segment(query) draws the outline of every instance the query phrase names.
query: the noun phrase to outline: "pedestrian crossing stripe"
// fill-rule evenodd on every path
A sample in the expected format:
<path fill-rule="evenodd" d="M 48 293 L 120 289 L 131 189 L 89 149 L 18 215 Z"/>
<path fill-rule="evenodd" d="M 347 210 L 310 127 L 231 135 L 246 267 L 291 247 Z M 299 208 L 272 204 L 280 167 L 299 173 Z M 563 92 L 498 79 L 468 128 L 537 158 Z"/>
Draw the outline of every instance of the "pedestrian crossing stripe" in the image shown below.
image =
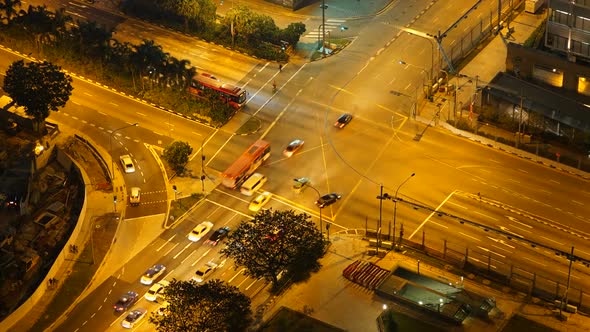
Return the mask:
<path fill-rule="evenodd" d="M 327 19 L 324 25 L 326 34 L 329 32 L 333 31 L 335 29 L 339 29 L 342 24 L 346 22 L 346 20 L 334 19 Z M 300 38 L 312 38 L 316 39 L 322 35 L 322 27 L 320 26 L 311 31 Z"/>

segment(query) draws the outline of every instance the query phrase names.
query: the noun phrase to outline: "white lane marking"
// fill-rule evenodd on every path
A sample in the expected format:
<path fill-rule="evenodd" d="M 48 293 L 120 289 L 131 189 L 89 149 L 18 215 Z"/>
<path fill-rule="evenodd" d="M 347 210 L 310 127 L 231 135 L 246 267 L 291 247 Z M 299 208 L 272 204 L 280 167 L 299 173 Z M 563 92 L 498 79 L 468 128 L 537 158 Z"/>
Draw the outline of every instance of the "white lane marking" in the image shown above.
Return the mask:
<path fill-rule="evenodd" d="M 503 250 L 509 253 L 513 253 L 512 251 L 505 248 L 500 247 L 493 244 L 491 246 L 497 249 Z"/>
<path fill-rule="evenodd" d="M 281 118 L 283 115 L 289 108 L 296 99 L 302 90 L 300 89 L 296 94 L 291 100 L 283 109 L 275 119 L 268 127 L 265 131 L 260 137 L 261 140 L 265 138 L 265 137 L 276 124 Z M 308 81 L 308 83 L 311 79 L 311 77 Z"/>
<path fill-rule="evenodd" d="M 192 265 L 191 263 L 191 267 L 194 267 L 204 256 L 205 258 L 205 255 L 210 251 L 208 251 L 204 253 L 194 262 L 193 263 Z"/>
<path fill-rule="evenodd" d="M 584 206 L 584 203 L 574 200 L 572 200 L 573 203 L 578 204 Z"/>
<path fill-rule="evenodd" d="M 480 263 L 486 266 L 488 266 L 488 264 L 491 268 L 496 269 L 496 266 L 492 265 L 489 265 L 488 262 L 485 262 L 475 258 L 471 256 L 470 258 L 469 256 L 469 260 L 472 260 Z"/>
<path fill-rule="evenodd" d="M 453 195 L 456 191 L 454 191 L 446 197 L 441 203 L 416 229 L 408 238 L 409 239 L 410 239 L 426 224 L 429 220 Z"/>
<path fill-rule="evenodd" d="M 524 236 L 521 235 L 517 233 L 513 232 L 508 228 L 504 226 L 499 226 L 500 229 L 507 233 L 511 234 L 520 238 L 524 239 Z"/>
<path fill-rule="evenodd" d="M 470 238 L 474 240 L 481 241 L 480 239 L 474 237 L 464 233 L 460 232 L 458 233 L 466 237 Z"/>
<path fill-rule="evenodd" d="M 533 227 L 533 226 L 523 223 L 519 221 L 514 217 L 510 216 L 506 216 L 509 220 L 520 225 L 527 227 L 532 229 Z"/>
<path fill-rule="evenodd" d="M 235 210 L 231 208 L 218 203 L 217 202 L 206 199 L 207 202 L 217 205 L 228 210 L 240 215 L 249 219 L 254 219 L 254 217 L 243 213 L 237 210 Z"/>
<path fill-rule="evenodd" d="M 557 271 L 563 274 L 568 275 L 569 275 L 574 278 L 579 279 L 579 277 L 577 277 L 577 276 L 573 274 L 569 274 L 568 272 L 564 272 L 564 271 L 559 270 Z"/>
<path fill-rule="evenodd" d="M 450 202 L 448 203 L 464 209 L 468 209 L 468 207 L 464 206 L 454 202 Z"/>
<path fill-rule="evenodd" d="M 231 280 L 228 280 L 228 283 L 230 283 L 238 276 L 244 271 L 245 271 L 245 268 L 243 268 L 237 272 L 232 278 L 229 279 Z"/>
<path fill-rule="evenodd" d="M 488 236 L 487 237 L 487 238 L 497 243 L 500 243 L 512 249 L 515 249 L 515 247 L 511 245 L 510 245 L 503 240 L 502 239 L 498 239 Z"/>
<path fill-rule="evenodd" d="M 552 239 L 548 238 L 544 236 L 540 236 L 543 238 L 547 240 L 555 243 L 560 245 L 564 245 L 564 243 L 559 242 Z"/>
<path fill-rule="evenodd" d="M 183 263 L 190 258 L 195 252 L 196 254 L 196 251 L 191 252 L 189 255 L 188 254 L 186 258 L 181 261 L 181 264 L 185 264 Z"/>
<path fill-rule="evenodd" d="M 532 259 L 525 256 L 522 257 L 522 258 L 534 263 L 542 266 L 546 266 L 548 265 L 544 264 Z"/>
<path fill-rule="evenodd" d="M 492 253 L 499 256 L 500 257 L 505 258 L 506 256 L 495 252 L 491 250 L 484 247 L 478 246 L 477 247 L 484 251 Z"/>
<path fill-rule="evenodd" d="M 137 112 L 135 113 L 141 116 L 146 117 L 147 115 L 140 112 Z"/>
<path fill-rule="evenodd" d="M 548 181 L 555 183 L 556 184 L 560 184 L 560 182 L 556 181 L 551 179 L 551 180 Z"/>
<path fill-rule="evenodd" d="M 110 104 L 117 107 L 120 106 L 118 104 L 111 102 L 108 103 Z"/>
<path fill-rule="evenodd" d="M 432 221 L 431 223 L 437 226 L 442 227 L 448 229 L 449 227 L 439 223 L 435 221 Z"/>
<path fill-rule="evenodd" d="M 249 290 L 254 284 L 260 280 L 262 279 L 260 277 L 259 279 L 253 280 L 251 284 L 246 287 L 245 290 Z"/>
<path fill-rule="evenodd" d="M 263 71 L 269 64 L 269 62 L 266 62 L 258 71 L 259 73 Z"/>
<path fill-rule="evenodd" d="M 86 19 L 88 18 L 84 16 L 74 12 L 72 12 L 68 10 L 65 11 L 65 12 L 74 16 L 77 16 L 84 19 Z"/>
<path fill-rule="evenodd" d="M 74 104 L 80 106 L 81 104 L 74 101 L 71 102 Z"/>
<path fill-rule="evenodd" d="M 488 215 L 477 211 L 475 211 L 475 213 L 480 215 L 491 219 L 495 221 L 499 220 L 498 219 L 494 217 Z"/>
<path fill-rule="evenodd" d="M 181 254 L 189 247 L 191 246 L 193 242 L 189 242 L 187 245 L 174 256 L 173 255 L 173 259 L 175 259 Z"/>
<path fill-rule="evenodd" d="M 164 254 L 164 256 L 166 256 L 174 249 L 180 244 L 178 243 L 176 243 L 173 247 Z"/>
<path fill-rule="evenodd" d="M 487 159 L 490 161 L 495 163 L 499 164 L 502 163 L 496 160 L 491 159 Z"/>
<path fill-rule="evenodd" d="M 528 171 L 521 169 L 516 169 L 519 171 L 525 173 L 530 173 Z"/>

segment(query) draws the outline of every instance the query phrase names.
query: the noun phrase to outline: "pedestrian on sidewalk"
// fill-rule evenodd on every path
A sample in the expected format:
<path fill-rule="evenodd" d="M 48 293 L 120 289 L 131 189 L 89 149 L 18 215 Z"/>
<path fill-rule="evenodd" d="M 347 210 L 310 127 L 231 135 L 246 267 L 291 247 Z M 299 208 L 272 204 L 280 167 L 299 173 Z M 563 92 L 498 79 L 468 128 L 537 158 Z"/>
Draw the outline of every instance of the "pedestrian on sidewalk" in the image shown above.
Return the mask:
<path fill-rule="evenodd" d="M 279 72 L 282 72 L 282 68 L 283 68 L 282 64 L 279 64 Z"/>

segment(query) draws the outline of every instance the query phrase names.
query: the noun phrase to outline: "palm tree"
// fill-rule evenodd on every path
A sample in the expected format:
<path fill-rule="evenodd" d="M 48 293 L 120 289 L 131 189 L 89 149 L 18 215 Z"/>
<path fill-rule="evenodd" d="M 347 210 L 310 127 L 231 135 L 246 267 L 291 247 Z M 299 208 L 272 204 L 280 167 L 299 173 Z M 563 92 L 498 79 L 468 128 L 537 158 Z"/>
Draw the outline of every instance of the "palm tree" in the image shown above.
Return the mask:
<path fill-rule="evenodd" d="M 66 24 L 72 21 L 72 17 L 67 14 L 65 8 L 60 8 L 55 11 L 49 22 L 49 31 L 45 34 L 47 34 L 46 39 L 49 40 L 57 40 L 61 38 L 67 31 Z"/>
<path fill-rule="evenodd" d="M 42 42 L 45 38 L 47 33 L 52 30 L 50 28 L 52 22 L 51 13 L 47 10 L 46 6 L 35 6 L 29 5 L 26 11 L 21 10 L 18 19 L 20 24 L 22 24 L 23 28 L 31 38 L 39 52 L 41 49 Z"/>
<path fill-rule="evenodd" d="M 143 40 L 142 44 L 134 46 L 135 50 L 131 58 L 133 65 L 142 79 L 147 73 L 152 80 L 158 78 L 161 73 L 157 71 L 162 71 L 164 64 L 168 56 L 168 53 L 164 53 L 160 45 L 156 45 L 153 40 Z M 145 88 L 143 84 L 143 79 L 142 80 L 142 90 Z"/>
<path fill-rule="evenodd" d="M 98 25 L 95 21 L 90 22 L 78 22 L 78 28 L 80 36 L 80 48 L 82 54 L 94 58 L 98 58 L 102 60 L 106 59 L 110 41 L 112 37 L 113 30 L 108 30 L 104 27 Z"/>
<path fill-rule="evenodd" d="M 106 55 L 106 62 L 114 66 L 116 70 L 127 70 L 131 75 L 134 91 L 136 88 L 135 82 L 134 67 L 132 61 L 132 57 L 134 53 L 133 46 L 128 42 L 122 43 L 115 39 L 110 39 L 110 46 Z"/>

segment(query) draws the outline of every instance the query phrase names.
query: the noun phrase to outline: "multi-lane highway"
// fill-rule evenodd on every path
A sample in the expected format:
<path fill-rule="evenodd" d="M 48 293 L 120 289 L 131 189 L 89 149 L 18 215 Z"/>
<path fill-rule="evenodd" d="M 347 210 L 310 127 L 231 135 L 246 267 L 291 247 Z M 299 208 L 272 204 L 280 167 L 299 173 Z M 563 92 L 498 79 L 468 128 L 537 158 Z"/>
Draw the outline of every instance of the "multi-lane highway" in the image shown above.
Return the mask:
<path fill-rule="evenodd" d="M 394 38 L 399 31 L 397 25 L 418 28 L 430 34 L 445 29 L 458 18 L 446 14 L 465 12 L 467 5 L 443 1 L 421 14 L 430 2 L 396 2 L 386 13 L 364 20 L 354 42 L 336 56 L 308 64 L 289 63 L 279 74 L 274 66 L 253 60 L 249 66 L 239 61 L 227 69 L 216 67 L 226 78 L 243 71 L 237 79 L 251 92 L 248 106 L 223 128 L 217 130 L 179 118 L 83 81 L 76 81 L 74 94 L 64 111 L 50 116 L 82 129 L 108 150 L 111 130 L 139 121 L 140 126 L 126 129 L 115 136 L 113 154 L 115 158 L 129 150 L 141 171 L 125 177 L 127 186 L 144 185 L 154 202 L 134 213 L 145 215 L 161 213 L 164 208 L 166 182 L 145 144 L 162 147 L 173 140 L 187 141 L 194 147 L 205 144 L 209 174 L 221 172 L 256 139 L 262 138 L 272 143 L 273 154 L 260 171 L 270 179 L 263 188 L 275 194 L 270 206 L 277 209 L 295 208 L 317 216 L 316 193 L 310 190 L 298 195 L 291 190 L 292 178 L 307 176 L 321 193 L 336 192 L 344 196 L 341 201 L 322 210 L 324 217 L 332 223 L 331 232 L 349 229 L 364 229 L 366 220 L 373 229 L 379 215 L 379 185 L 390 194 L 412 173 L 416 174 L 399 193 L 405 199 L 562 250 L 575 244 L 579 255 L 590 259 L 586 241 L 590 219 L 589 198 L 586 181 L 460 138 L 434 128 L 428 128 L 420 140 L 413 139 L 425 127 L 408 117 L 414 100 L 416 94 L 427 77 L 432 56 L 429 41 L 403 33 Z M 148 289 L 138 283 L 141 273 L 156 262 L 168 266 L 166 278 L 188 279 L 198 264 L 216 257 L 219 249 L 191 243 L 186 238 L 187 231 L 203 220 L 213 220 L 216 228 L 226 224 L 232 227 L 246 217 L 249 198 L 219 187 L 184 221 L 161 235 L 79 304 L 59 329 L 72 332 L 87 325 L 102 331 L 107 325 L 117 326 L 121 320 L 109 308 L 124 291 L 135 290 L 142 295 Z M 449 249 L 463 253 L 468 249 L 475 261 L 504 272 L 508 263 L 564 281 L 567 262 L 544 250 L 532 248 L 425 210 L 398 203 L 396 233 L 404 223 L 404 237 L 420 242 L 424 233 L 428 246 L 442 248 L 444 241 Z M 265 283 L 246 278 L 230 262 L 212 275 L 238 286 L 249 295 L 255 295 Z M 235 136 L 235 130 L 251 115 L 261 121 L 260 131 L 248 136 Z M 306 140 L 303 149 L 290 158 L 284 158 L 280 152 L 294 138 Z M 344 112 L 353 114 L 354 118 L 345 129 L 337 129 L 331 124 Z M 576 265 L 573 284 L 585 284 L 586 267 Z M 384 201 L 383 226 L 392 221 L 392 202 Z M 461 29 L 454 29 L 447 38 L 450 42 L 460 37 Z M 270 83 L 277 81 L 279 92 L 272 93 Z M 155 307 L 141 299 L 139 306 Z M 1 61 L 0 65 L 4 71 L 8 62 Z M 390 91 L 401 91 L 403 95 L 395 95 Z M 402 67 L 398 60 L 411 64 Z M 181 40 L 175 35 L 166 38 Z"/>

